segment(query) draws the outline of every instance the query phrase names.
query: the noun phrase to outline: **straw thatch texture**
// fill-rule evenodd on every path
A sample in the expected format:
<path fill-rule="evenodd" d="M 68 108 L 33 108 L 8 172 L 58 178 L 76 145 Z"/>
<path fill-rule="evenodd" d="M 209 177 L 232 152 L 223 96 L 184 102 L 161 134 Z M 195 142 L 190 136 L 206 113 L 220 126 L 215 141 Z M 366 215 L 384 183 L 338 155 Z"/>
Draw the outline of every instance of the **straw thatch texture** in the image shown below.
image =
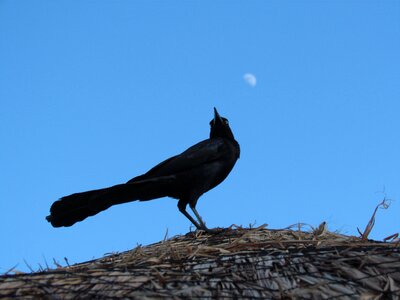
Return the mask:
<path fill-rule="evenodd" d="M 109 298 L 143 299 L 166 298 L 183 299 L 187 298 L 286 299 L 400 299 L 400 253 L 398 244 L 367 241 L 362 242 L 359 238 L 341 235 L 324 231 L 305 232 L 298 230 L 269 230 L 263 226 L 253 229 L 231 228 L 214 235 L 198 232 L 190 233 L 147 246 L 68 267 L 36 273 L 0 276 L 0 297 L 39 298 L 58 299 Z"/>

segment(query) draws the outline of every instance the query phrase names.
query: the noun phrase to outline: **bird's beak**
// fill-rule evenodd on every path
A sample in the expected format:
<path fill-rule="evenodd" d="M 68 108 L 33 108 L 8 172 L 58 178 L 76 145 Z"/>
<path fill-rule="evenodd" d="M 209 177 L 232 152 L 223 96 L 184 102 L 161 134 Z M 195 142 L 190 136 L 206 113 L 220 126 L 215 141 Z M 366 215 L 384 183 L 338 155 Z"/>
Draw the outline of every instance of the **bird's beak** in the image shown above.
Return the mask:
<path fill-rule="evenodd" d="M 216 108 L 214 106 L 214 123 L 215 125 L 217 121 L 221 123 L 222 123 L 222 120 Z"/>

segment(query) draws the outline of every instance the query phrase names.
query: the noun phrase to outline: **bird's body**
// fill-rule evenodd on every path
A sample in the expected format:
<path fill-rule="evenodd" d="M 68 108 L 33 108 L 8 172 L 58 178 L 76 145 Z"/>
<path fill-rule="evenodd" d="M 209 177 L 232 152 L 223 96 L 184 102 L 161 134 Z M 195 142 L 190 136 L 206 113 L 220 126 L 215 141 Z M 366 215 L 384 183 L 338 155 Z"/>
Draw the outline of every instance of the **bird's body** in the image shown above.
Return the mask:
<path fill-rule="evenodd" d="M 167 196 L 178 199 L 178 209 L 199 229 L 208 230 L 195 208 L 198 198 L 204 193 L 215 187 L 225 179 L 232 169 L 240 155 L 240 148 L 231 131 L 227 120 L 220 117 L 215 109 L 215 117 L 210 123 L 211 127 L 210 138 L 196 144 L 185 151 L 162 162 L 151 169 L 146 173 L 130 180 L 126 183 L 113 186 L 108 188 L 73 194 L 54 202 L 50 210 L 51 215 L 46 218 L 54 227 L 69 226 L 88 217 L 96 214 L 114 205 L 137 200 L 146 201 Z M 187 213 L 186 208 L 188 203 L 196 216 L 197 222 Z"/>
<path fill-rule="evenodd" d="M 225 179 L 232 169 L 236 161 L 239 154 L 239 144 L 235 141 L 231 141 L 220 138 L 216 138 L 202 141 L 176 156 L 170 158 L 162 162 L 144 174 L 136 177 L 126 182 L 128 184 L 165 176 L 173 176 L 181 187 L 167 196 L 179 199 L 185 197 L 185 194 L 196 194 L 200 196 L 220 183 Z"/>

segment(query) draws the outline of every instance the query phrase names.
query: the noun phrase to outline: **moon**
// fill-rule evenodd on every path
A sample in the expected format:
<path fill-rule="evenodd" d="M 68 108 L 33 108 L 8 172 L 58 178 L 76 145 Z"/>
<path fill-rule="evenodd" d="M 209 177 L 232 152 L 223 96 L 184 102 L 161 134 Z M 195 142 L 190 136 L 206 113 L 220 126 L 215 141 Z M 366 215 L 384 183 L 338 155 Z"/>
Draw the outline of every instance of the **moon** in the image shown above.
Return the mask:
<path fill-rule="evenodd" d="M 243 78 L 247 84 L 248 84 L 252 87 L 255 87 L 256 86 L 257 80 L 254 74 L 248 73 L 247 73 L 243 75 Z"/>

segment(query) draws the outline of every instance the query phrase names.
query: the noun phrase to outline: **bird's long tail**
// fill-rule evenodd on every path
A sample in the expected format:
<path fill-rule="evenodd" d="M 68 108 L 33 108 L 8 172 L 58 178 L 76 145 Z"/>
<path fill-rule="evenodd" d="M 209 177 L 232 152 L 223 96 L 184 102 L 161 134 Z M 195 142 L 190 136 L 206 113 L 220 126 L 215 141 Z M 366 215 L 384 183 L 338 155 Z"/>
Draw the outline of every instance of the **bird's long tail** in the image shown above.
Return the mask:
<path fill-rule="evenodd" d="M 53 227 L 71 226 L 75 223 L 81 221 L 90 216 L 94 215 L 114 205 L 138 200 L 143 201 L 159 198 L 166 196 L 172 196 L 171 191 L 173 190 L 175 181 L 172 175 L 164 177 L 117 185 L 107 188 L 72 194 L 64 197 L 54 202 L 50 209 L 50 215 L 46 217 Z"/>

